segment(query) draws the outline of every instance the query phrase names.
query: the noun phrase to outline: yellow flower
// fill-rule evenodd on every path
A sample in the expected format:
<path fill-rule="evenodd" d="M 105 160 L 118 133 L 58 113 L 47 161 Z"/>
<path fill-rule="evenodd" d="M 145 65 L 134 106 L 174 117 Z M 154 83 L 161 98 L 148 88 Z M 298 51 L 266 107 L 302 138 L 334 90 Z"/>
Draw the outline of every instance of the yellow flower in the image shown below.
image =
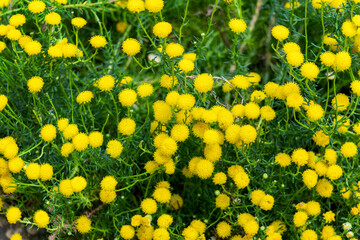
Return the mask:
<path fill-rule="evenodd" d="M 43 79 L 41 77 L 35 76 L 28 80 L 27 85 L 29 89 L 29 90 L 31 93 L 35 93 L 40 92 L 44 84 Z"/>
<path fill-rule="evenodd" d="M 329 222 L 335 221 L 335 215 L 332 211 L 328 211 L 328 212 L 323 213 L 323 219 L 324 219 L 326 223 L 331 223 Z"/>
<path fill-rule="evenodd" d="M 145 0 L 145 7 L 148 11 L 152 13 L 156 13 L 160 12 L 163 8 L 164 4 L 163 0 Z"/>
<path fill-rule="evenodd" d="M 123 149 L 122 143 L 117 140 L 110 140 L 107 145 L 106 152 L 113 158 L 117 158 L 121 153 Z"/>
<path fill-rule="evenodd" d="M 23 25 L 24 23 L 25 25 L 26 20 L 25 16 L 22 14 L 14 14 L 16 15 L 12 15 L 9 20 L 10 25 L 15 26 L 13 27 L 18 27 Z"/>
<path fill-rule="evenodd" d="M 6 217 L 8 221 L 10 224 L 14 224 L 20 220 L 21 216 L 21 212 L 19 208 L 14 206 L 10 206 L 7 210 L 6 213 Z"/>
<path fill-rule="evenodd" d="M 151 215 L 152 214 L 156 213 L 157 209 L 157 206 L 156 201 L 151 198 L 148 198 L 144 199 L 141 203 L 141 208 L 144 213 L 147 214 Z"/>
<path fill-rule="evenodd" d="M 42 13 L 45 9 L 46 5 L 43 1 L 39 0 L 35 0 L 31 1 L 28 5 L 28 7 L 29 11 L 30 11 L 35 14 Z"/>
<path fill-rule="evenodd" d="M 215 203 L 216 207 L 221 209 L 223 210 L 227 208 L 230 204 L 230 198 L 225 194 L 219 194 L 216 198 Z"/>
<path fill-rule="evenodd" d="M 218 223 L 216 227 L 216 231 L 217 233 L 220 238 L 226 238 L 230 236 L 231 234 L 231 225 L 224 221 L 222 221 Z"/>
<path fill-rule="evenodd" d="M 145 10 L 145 3 L 141 0 L 129 0 L 127 4 L 127 7 L 129 11 L 134 13 L 138 13 Z"/>
<path fill-rule="evenodd" d="M 194 80 L 194 86 L 196 90 L 200 93 L 205 93 L 211 91 L 214 83 L 214 81 L 211 75 L 207 73 L 205 73 L 198 75 Z"/>
<path fill-rule="evenodd" d="M 52 13 L 48 13 L 45 17 L 45 22 L 50 25 L 56 25 L 60 24 L 61 20 L 61 16 L 57 13 L 53 12 Z"/>
<path fill-rule="evenodd" d="M 140 45 L 139 41 L 133 38 L 128 38 L 123 42 L 122 47 L 123 52 L 130 56 L 134 56 L 139 53 L 141 49 L 141 45 Z"/>
<path fill-rule="evenodd" d="M 184 51 L 184 47 L 181 44 L 177 43 L 170 43 L 166 46 L 165 51 L 165 53 L 171 58 L 173 58 L 178 57 L 182 55 Z"/>
<path fill-rule="evenodd" d="M 25 52 L 30 56 L 39 54 L 41 51 L 41 47 L 42 47 L 40 43 L 37 41 L 31 41 L 27 43 L 24 48 Z"/>
<path fill-rule="evenodd" d="M 135 233 L 135 229 L 130 225 L 123 225 L 120 230 L 120 234 L 122 238 L 127 239 L 125 240 L 132 239 L 134 237 Z"/>
<path fill-rule="evenodd" d="M 51 179 L 53 174 L 53 168 L 50 164 L 46 163 L 41 165 L 40 166 L 40 174 L 39 176 L 42 181 L 47 181 Z"/>
<path fill-rule="evenodd" d="M 56 127 L 54 125 L 50 124 L 46 124 L 41 130 L 40 133 L 41 137 L 44 141 L 49 142 L 55 139 L 56 137 Z"/>
<path fill-rule="evenodd" d="M 91 220 L 87 217 L 84 215 L 80 216 L 76 221 L 76 229 L 82 234 L 89 232 L 91 229 Z"/>
<path fill-rule="evenodd" d="M 119 93 L 118 98 L 119 102 L 125 107 L 131 107 L 137 100 L 137 95 L 135 91 L 129 88 L 125 88 L 127 89 L 124 89 Z"/>
<path fill-rule="evenodd" d="M 156 24 L 155 24 L 153 28 L 153 31 L 154 35 L 160 38 L 164 38 L 168 37 L 168 36 L 172 31 L 172 25 L 170 23 L 166 22 L 160 22 Z"/>
<path fill-rule="evenodd" d="M 288 28 L 285 28 L 287 27 L 281 25 L 277 25 L 272 28 L 272 36 L 276 39 L 280 41 L 282 41 L 288 38 L 289 34 L 289 32 Z"/>
<path fill-rule="evenodd" d="M 79 104 L 82 104 L 89 103 L 94 96 L 92 92 L 90 91 L 82 91 L 84 92 L 80 92 L 77 97 L 76 100 Z"/>
<path fill-rule="evenodd" d="M 46 228 L 46 227 L 49 223 L 49 219 L 50 219 L 48 215 L 45 211 L 41 210 L 37 210 L 34 215 L 34 222 L 37 224 L 39 228 Z"/>
<path fill-rule="evenodd" d="M 241 33 L 245 32 L 245 31 L 247 27 L 246 22 L 242 19 L 240 19 L 234 18 L 230 20 L 229 25 L 230 28 L 232 32 L 237 33 Z"/>
<path fill-rule="evenodd" d="M 95 48 L 99 48 L 104 47 L 107 43 L 106 38 L 102 36 L 96 35 L 97 36 L 92 36 L 90 40 L 89 40 L 91 45 Z"/>
<path fill-rule="evenodd" d="M 87 21 L 83 18 L 80 17 L 76 17 L 71 20 L 71 24 L 78 28 L 80 28 L 84 27 L 87 23 Z"/>

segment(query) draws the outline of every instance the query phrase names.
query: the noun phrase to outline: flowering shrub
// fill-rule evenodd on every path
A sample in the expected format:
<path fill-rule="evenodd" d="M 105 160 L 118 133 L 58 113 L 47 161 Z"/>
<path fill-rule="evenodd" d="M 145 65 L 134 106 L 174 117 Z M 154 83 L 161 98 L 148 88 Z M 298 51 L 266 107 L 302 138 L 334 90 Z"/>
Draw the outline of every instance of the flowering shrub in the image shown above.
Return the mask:
<path fill-rule="evenodd" d="M 269 1 L 214 0 L 211 4 L 207 1 L 119 0 L 88 1 L 68 0 L 0 0 L 0 159 L 1 211 L 11 225 L 20 222 L 35 228 L 45 228 L 48 239 L 138 239 L 142 240 L 195 239 L 267 239 L 335 240 L 359 238 L 360 182 L 358 147 L 360 128 L 358 103 L 360 94 L 359 66 L 358 55 L 360 51 L 360 0 L 333 0 Z M 17 232 L 11 239 L 18 240 L 23 237 Z"/>

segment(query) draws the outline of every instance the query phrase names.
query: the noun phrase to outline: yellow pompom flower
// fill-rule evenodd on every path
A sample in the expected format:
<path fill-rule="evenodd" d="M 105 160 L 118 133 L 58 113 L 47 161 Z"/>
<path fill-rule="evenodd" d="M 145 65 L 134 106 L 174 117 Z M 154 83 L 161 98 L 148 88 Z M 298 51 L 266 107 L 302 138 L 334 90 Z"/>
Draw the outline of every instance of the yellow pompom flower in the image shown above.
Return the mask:
<path fill-rule="evenodd" d="M 351 66 L 352 61 L 351 57 L 349 53 L 345 51 L 341 51 L 337 53 L 336 53 L 335 57 L 334 68 L 335 70 L 340 72 L 349 69 Z"/>
<path fill-rule="evenodd" d="M 24 23 L 25 25 L 26 20 L 25 16 L 22 14 L 16 14 L 12 16 L 11 16 L 9 20 L 9 24 L 15 27 L 18 27 L 23 25 Z"/>
<path fill-rule="evenodd" d="M 251 86 L 251 84 L 249 78 L 249 77 L 241 75 L 237 75 L 233 77 L 234 78 L 230 80 L 231 84 L 237 88 L 246 90 L 247 89 Z"/>
<path fill-rule="evenodd" d="M 310 169 L 308 169 L 303 172 L 302 177 L 304 184 L 310 189 L 316 186 L 318 178 L 318 176 L 316 172 Z"/>
<path fill-rule="evenodd" d="M 125 89 L 124 89 L 119 93 L 118 98 L 119 102 L 125 107 L 131 107 L 137 100 L 137 95 L 135 91 L 131 89 L 127 88 Z"/>
<path fill-rule="evenodd" d="M 27 83 L 27 84 L 29 91 L 29 92 L 34 93 L 40 92 L 44 84 L 43 79 L 41 77 L 37 76 L 30 78 Z"/>
<path fill-rule="evenodd" d="M 280 41 L 282 41 L 288 38 L 289 34 L 289 32 L 288 28 L 285 28 L 287 27 L 281 25 L 277 25 L 272 28 L 272 36 L 276 39 Z"/>
<path fill-rule="evenodd" d="M 7 34 L 6 37 L 11 40 L 15 40 L 13 41 L 19 40 L 22 35 L 20 30 L 16 29 L 10 29 Z"/>
<path fill-rule="evenodd" d="M 31 1 L 28 5 L 28 10 L 31 12 L 35 14 L 42 13 L 45 9 L 46 5 L 43 1 L 39 0 L 35 0 Z"/>
<path fill-rule="evenodd" d="M 130 56 L 134 56 L 139 53 L 141 49 L 141 45 L 140 45 L 139 41 L 133 38 L 129 38 L 125 40 L 122 45 L 122 51 L 126 54 Z"/>
<path fill-rule="evenodd" d="M 250 119 L 257 119 L 260 115 L 260 109 L 259 105 L 253 102 L 250 102 L 246 104 L 244 110 L 245 116 Z"/>
<path fill-rule="evenodd" d="M 127 2 L 127 6 L 126 6 L 129 11 L 133 13 L 138 13 L 145 10 L 145 3 L 141 0 L 130 0 Z"/>
<path fill-rule="evenodd" d="M 288 54 L 292 52 L 301 52 L 300 46 L 297 43 L 293 42 L 288 42 L 284 44 L 283 49 L 286 55 L 287 54 Z"/>
<path fill-rule="evenodd" d="M 50 25 L 56 25 L 60 24 L 61 20 L 61 16 L 57 13 L 53 12 L 52 13 L 48 13 L 45 17 L 45 22 Z"/>
<path fill-rule="evenodd" d="M 39 176 L 42 181 L 47 181 L 51 179 L 53 174 L 53 167 L 49 164 L 48 163 L 40 165 L 40 174 Z"/>
<path fill-rule="evenodd" d="M 259 207 L 263 210 L 268 211 L 272 209 L 275 201 L 273 197 L 274 196 L 272 196 L 268 194 L 267 194 L 260 200 L 259 205 Z"/>
<path fill-rule="evenodd" d="M 335 215 L 332 211 L 328 211 L 328 212 L 323 213 L 323 218 L 327 224 L 328 223 L 335 221 Z M 332 230 L 334 231 L 333 228 Z"/>
<path fill-rule="evenodd" d="M 100 89 L 102 91 L 111 91 L 115 85 L 115 78 L 113 76 L 109 75 L 106 75 L 98 79 L 94 85 Z"/>
<path fill-rule="evenodd" d="M 348 96 L 342 93 L 339 93 L 333 98 L 331 102 L 334 109 L 336 109 L 341 112 L 346 110 L 350 103 Z"/>
<path fill-rule="evenodd" d="M 153 28 L 153 31 L 154 35 L 160 38 L 164 38 L 168 37 L 168 36 L 172 31 L 172 25 L 170 23 L 166 22 L 160 22 L 156 24 L 155 24 Z"/>
<path fill-rule="evenodd" d="M 134 120 L 130 118 L 124 118 L 119 122 L 118 127 L 118 131 L 122 134 L 126 136 L 129 136 L 135 132 L 135 130 L 136 124 Z"/>
<path fill-rule="evenodd" d="M 82 234 L 89 232 L 91 229 L 91 220 L 87 217 L 84 215 L 80 216 L 76 221 L 76 229 Z"/>
<path fill-rule="evenodd" d="M 89 144 L 92 148 L 96 148 L 102 146 L 103 142 L 103 135 L 102 133 L 97 131 L 94 131 L 89 134 Z"/>
<path fill-rule="evenodd" d="M 161 228 L 167 228 L 171 225 L 173 221 L 173 217 L 167 214 L 162 214 L 158 219 L 157 221 L 157 225 Z"/>
<path fill-rule="evenodd" d="M 214 82 L 214 81 L 211 75 L 207 73 L 205 73 L 198 75 L 194 80 L 194 86 L 196 90 L 200 93 L 205 93 L 212 90 L 212 89 Z"/>
<path fill-rule="evenodd" d="M 116 196 L 116 192 L 112 190 L 101 190 L 99 194 L 100 200 L 104 203 L 109 203 L 115 200 Z"/>
<path fill-rule="evenodd" d="M 21 237 L 20 233 L 16 233 L 12 235 L 10 239 L 11 240 L 22 240 L 22 235 Z"/>
<path fill-rule="evenodd" d="M 194 106 L 196 101 L 195 97 L 191 94 L 181 94 L 178 99 L 177 105 L 183 110 L 189 110 Z"/>
<path fill-rule="evenodd" d="M 216 231 L 219 237 L 222 238 L 226 238 L 231 236 L 231 225 L 224 221 L 222 221 L 218 223 L 216 227 Z"/>
<path fill-rule="evenodd" d="M 102 189 L 105 190 L 111 191 L 115 190 L 117 183 L 118 183 L 116 179 L 112 176 L 105 176 L 102 180 L 100 184 Z"/>
<path fill-rule="evenodd" d="M 299 166 L 303 166 L 307 164 L 309 159 L 309 156 L 306 150 L 301 148 L 297 148 L 299 149 L 294 150 L 291 157 L 292 161 Z"/>
<path fill-rule="evenodd" d="M 357 26 L 352 22 L 348 20 L 346 20 L 342 25 L 342 33 L 347 37 L 351 37 L 349 38 L 354 37 L 357 33 Z"/>
<path fill-rule="evenodd" d="M 0 53 L 4 50 L 6 49 L 6 44 L 2 41 L 0 41 Z"/>
<path fill-rule="evenodd" d="M 69 179 L 63 179 L 65 180 L 61 180 L 59 186 L 59 190 L 62 195 L 67 196 L 67 197 L 72 195 L 74 192 L 74 191 L 71 184 L 71 180 Z"/>
<path fill-rule="evenodd" d="M 44 141 L 49 142 L 55 139 L 56 137 L 56 127 L 54 125 L 50 124 L 45 124 L 47 125 L 43 126 L 40 132 L 41 137 Z"/>
<path fill-rule="evenodd" d="M 105 46 L 107 43 L 106 38 L 102 36 L 98 35 L 94 36 L 93 35 L 89 41 L 92 46 L 92 47 L 96 48 L 100 48 Z"/>
<path fill-rule="evenodd" d="M 57 123 L 57 124 L 59 131 L 64 131 L 69 124 L 69 120 L 65 118 L 62 118 L 58 120 Z"/>
<path fill-rule="evenodd" d="M 348 142 L 344 143 L 341 147 L 341 152 L 346 158 L 353 157 L 357 154 L 357 147 L 354 143 L 350 142 Z"/>
<path fill-rule="evenodd" d="M 340 178 L 343 174 L 343 171 L 341 167 L 335 164 L 330 166 L 329 167 L 327 170 L 326 175 L 330 180 L 336 180 Z"/>
<path fill-rule="evenodd" d="M 117 140 L 110 140 L 107 145 L 106 152 L 113 158 L 117 158 L 121 153 L 123 149 L 122 143 Z"/>
<path fill-rule="evenodd" d="M 144 83 L 140 85 L 139 85 L 137 89 L 137 92 L 140 97 L 143 98 L 150 96 L 153 92 L 153 88 L 152 84 L 148 83 Z"/>
<path fill-rule="evenodd" d="M 25 52 L 30 56 L 36 55 L 40 53 L 41 51 L 41 47 L 42 47 L 40 43 L 37 41 L 31 41 L 27 43 L 24 48 Z"/>
<path fill-rule="evenodd" d="M 167 45 L 165 49 L 165 53 L 171 58 L 178 57 L 182 55 L 184 51 L 184 47 L 181 44 L 177 43 L 171 43 Z"/>
<path fill-rule="evenodd" d="M 263 108 L 262 106 L 260 110 L 261 112 L 261 116 L 264 120 L 269 121 L 273 120 L 276 116 L 276 112 L 269 106 L 263 106 Z"/>
<path fill-rule="evenodd" d="M 221 185 L 226 183 L 227 179 L 227 177 L 225 173 L 221 172 L 217 173 L 216 173 L 212 179 L 213 183 L 216 185 Z"/>
<path fill-rule="evenodd" d="M 156 120 L 161 123 L 165 124 L 171 119 L 172 115 L 172 113 L 171 108 L 169 104 L 165 102 L 160 100 L 153 103 L 154 116 L 155 120 Z"/>
<path fill-rule="evenodd" d="M 15 224 L 20 220 L 21 216 L 21 212 L 19 208 L 14 206 L 10 206 L 7 210 L 6 213 L 6 217 L 9 223 L 11 224 Z"/>
<path fill-rule="evenodd" d="M 189 134 L 189 129 L 186 125 L 182 124 L 178 124 L 174 125 L 171 131 L 171 138 L 178 142 L 182 142 L 186 140 L 188 138 Z"/>
<path fill-rule="evenodd" d="M 225 194 L 220 194 L 216 197 L 215 202 L 215 204 L 217 208 L 219 208 L 223 210 L 227 208 L 230 204 L 230 198 Z"/>
<path fill-rule="evenodd" d="M 205 179 L 210 178 L 214 170 L 214 166 L 213 163 L 208 160 L 201 160 L 197 163 L 196 168 L 196 174 L 200 177 L 198 178 Z"/>
<path fill-rule="evenodd" d="M 281 167 L 285 167 L 290 165 L 291 163 L 291 158 L 288 154 L 284 153 L 278 153 L 275 157 L 275 162 L 281 166 Z"/>
<path fill-rule="evenodd" d="M 63 143 L 65 144 L 61 146 L 61 155 L 65 157 L 68 157 L 74 150 L 74 145 L 72 143 L 66 142 L 68 143 Z"/>
<path fill-rule="evenodd" d="M 164 4 L 163 0 L 145 0 L 145 8 L 151 13 L 156 13 L 160 12 L 163 8 Z"/>
<path fill-rule="evenodd" d="M 313 104 L 309 106 L 306 112 L 306 115 L 310 120 L 315 121 L 316 121 L 322 118 L 324 114 L 324 110 L 323 109 L 320 105 L 317 104 Z"/>
<path fill-rule="evenodd" d="M 190 60 L 186 59 L 182 59 L 178 64 L 180 70 L 186 72 L 186 73 L 192 71 L 194 68 L 194 62 Z"/>
<path fill-rule="evenodd" d="M 306 212 L 300 211 L 298 212 L 296 212 L 293 217 L 293 221 L 295 226 L 297 227 L 301 227 L 301 226 L 305 225 L 306 222 L 308 218 L 308 214 Z"/>
<path fill-rule="evenodd" d="M 120 230 L 120 234 L 122 238 L 128 240 L 133 238 L 135 234 L 135 229 L 130 225 L 123 225 Z"/>
<path fill-rule="evenodd" d="M 79 151 L 83 151 L 88 147 L 89 143 L 89 137 L 84 133 L 80 133 L 73 137 L 72 142 L 73 145 L 75 150 Z"/>
<path fill-rule="evenodd" d="M 329 67 L 334 65 L 336 60 L 336 55 L 333 53 L 329 51 L 322 53 L 320 56 L 321 63 L 326 66 Z"/>
<path fill-rule="evenodd" d="M 71 181 L 71 185 L 74 192 L 79 192 L 85 189 L 87 185 L 87 182 L 85 178 L 81 176 L 78 176 L 74 177 L 74 178 L 69 181 Z"/>
<path fill-rule="evenodd" d="M 300 69 L 302 76 L 303 76 L 308 79 L 312 81 L 314 81 L 317 77 L 320 71 L 318 67 L 317 67 L 315 63 L 311 62 L 307 62 L 303 64 L 302 65 Z"/>
<path fill-rule="evenodd" d="M 28 178 L 28 179 L 35 180 L 39 178 L 40 176 L 40 165 L 37 163 L 30 163 L 26 168 L 26 174 Z"/>
<path fill-rule="evenodd" d="M 46 228 L 46 227 L 49 223 L 50 218 L 49 217 L 47 213 L 45 211 L 41 210 L 37 210 L 34 215 L 34 221 L 40 229 L 41 228 Z"/>
<path fill-rule="evenodd" d="M 288 53 L 286 57 L 287 62 L 292 66 L 297 67 L 299 67 L 304 61 L 304 56 L 301 52 L 293 51 L 289 53 Z"/>
<path fill-rule="evenodd" d="M 23 160 L 19 157 L 15 157 L 15 158 L 10 159 L 8 163 L 8 167 L 11 172 L 14 173 L 19 173 L 23 168 L 25 164 Z"/>
<path fill-rule="evenodd" d="M 247 27 L 246 22 L 242 19 L 240 19 L 234 18 L 230 20 L 229 24 L 228 24 L 232 32 L 237 33 L 241 33 L 245 32 L 245 31 Z"/>
<path fill-rule="evenodd" d="M 82 104 L 89 103 L 92 99 L 94 96 L 92 92 L 90 91 L 84 91 L 79 93 L 76 99 L 77 103 Z"/>
<path fill-rule="evenodd" d="M 256 130 L 253 126 L 246 124 L 248 125 L 243 125 L 240 130 L 240 138 L 243 143 L 247 144 L 252 143 L 256 140 L 257 134 Z"/>
<path fill-rule="evenodd" d="M 330 137 L 327 135 L 321 130 L 317 131 L 316 131 L 312 138 L 316 144 L 317 145 L 323 147 L 327 146 L 330 142 Z"/>
<path fill-rule="evenodd" d="M 178 84 L 178 80 L 176 76 L 169 76 L 165 74 L 166 75 L 162 75 L 162 77 L 160 79 L 160 85 L 165 88 L 167 89 L 171 89 L 172 88 Z"/>
<path fill-rule="evenodd" d="M 79 133 L 78 126 L 75 124 L 70 124 L 64 129 L 63 134 L 64 138 L 68 140 L 71 139 Z"/>
<path fill-rule="evenodd" d="M 327 180 L 326 179 L 323 179 L 319 180 L 316 186 L 316 190 L 319 195 L 323 197 L 329 198 L 332 194 L 333 188 L 332 184 Z"/>
<path fill-rule="evenodd" d="M 360 82 L 359 80 L 355 80 L 351 82 L 350 86 L 353 93 L 354 94 L 358 96 L 360 96 Z"/>
<path fill-rule="evenodd" d="M 6 107 L 8 100 L 8 98 L 4 95 L 0 95 L 0 111 L 1 111 Z"/>
<path fill-rule="evenodd" d="M 71 22 L 72 25 L 78 28 L 82 28 L 83 27 L 87 24 L 87 22 L 84 18 L 78 17 L 76 17 L 72 19 Z"/>
<path fill-rule="evenodd" d="M 166 188 L 156 188 L 152 196 L 157 202 L 162 203 L 168 203 L 170 201 L 171 197 L 171 192 Z"/>
<path fill-rule="evenodd" d="M 250 183 L 250 179 L 247 173 L 243 171 L 241 171 L 237 173 L 233 178 L 233 180 L 237 187 L 240 189 L 246 188 L 249 184 Z"/>
<path fill-rule="evenodd" d="M 141 208 L 144 213 L 147 214 L 151 215 L 152 214 L 156 213 L 157 209 L 157 205 L 155 200 L 151 198 L 148 198 L 144 199 L 141 203 Z"/>

